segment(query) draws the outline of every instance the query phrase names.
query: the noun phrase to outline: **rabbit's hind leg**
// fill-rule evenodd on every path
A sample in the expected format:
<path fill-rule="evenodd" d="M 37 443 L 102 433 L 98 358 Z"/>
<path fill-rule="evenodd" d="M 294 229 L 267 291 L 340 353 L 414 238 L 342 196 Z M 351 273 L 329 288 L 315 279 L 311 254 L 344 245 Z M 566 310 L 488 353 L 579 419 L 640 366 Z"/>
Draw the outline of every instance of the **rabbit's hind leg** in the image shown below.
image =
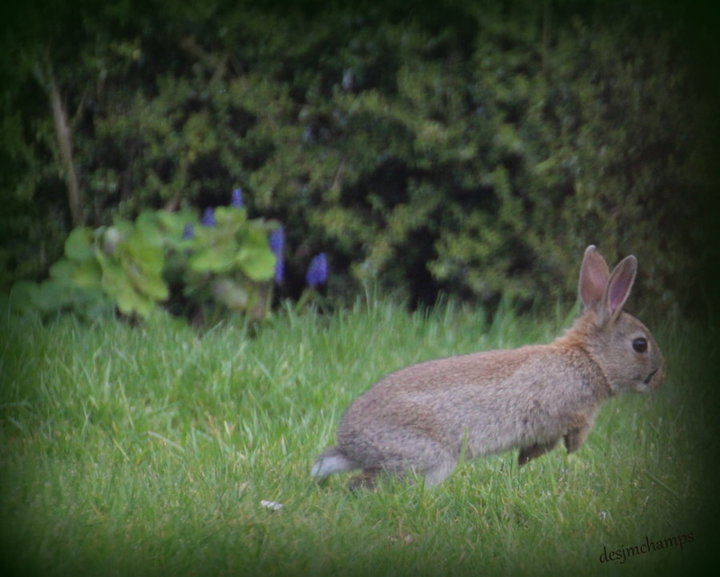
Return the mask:
<path fill-rule="evenodd" d="M 414 467 L 412 469 L 401 471 L 390 471 L 379 469 L 366 469 L 351 478 L 348 483 L 348 488 L 353 492 L 360 490 L 374 490 L 381 475 L 393 475 L 403 480 L 412 479 L 414 473 L 424 480 L 425 486 L 433 486 L 439 484 L 451 474 L 457 465 L 457 460 L 448 456 L 446 457 L 438 453 L 438 459 L 431 467 L 420 470 Z"/>
<path fill-rule="evenodd" d="M 416 475 L 423 478 L 426 486 L 431 486 L 439 484 L 447 478 L 456 468 L 458 461 L 458 455 L 454 454 L 447 446 L 435 440 L 418 434 L 411 442 L 403 444 L 402 455 L 395 463 L 394 472 L 400 476 L 409 476 Z"/>
<path fill-rule="evenodd" d="M 457 465 L 457 459 L 444 450 L 437 452 L 435 463 L 430 468 L 426 469 L 422 472 L 427 486 L 437 485 L 443 481 L 453 472 Z"/>
<path fill-rule="evenodd" d="M 458 457 L 447 447 L 441 443 L 424 435 L 404 429 L 386 430 L 373 437 L 374 443 L 371 459 L 366 457 L 370 452 L 365 452 L 365 460 L 362 472 L 351 479 L 349 485 L 351 490 L 375 488 L 379 476 L 388 476 L 410 481 L 416 476 L 424 480 L 425 485 L 431 486 L 439 484 L 451 474 L 457 465 Z M 360 461 L 359 457 L 355 456 L 356 461 Z"/>
<path fill-rule="evenodd" d="M 378 475 L 381 471 L 377 469 L 367 469 L 352 477 L 348 482 L 348 487 L 350 491 L 354 493 L 360 490 L 374 490 L 378 479 Z"/>

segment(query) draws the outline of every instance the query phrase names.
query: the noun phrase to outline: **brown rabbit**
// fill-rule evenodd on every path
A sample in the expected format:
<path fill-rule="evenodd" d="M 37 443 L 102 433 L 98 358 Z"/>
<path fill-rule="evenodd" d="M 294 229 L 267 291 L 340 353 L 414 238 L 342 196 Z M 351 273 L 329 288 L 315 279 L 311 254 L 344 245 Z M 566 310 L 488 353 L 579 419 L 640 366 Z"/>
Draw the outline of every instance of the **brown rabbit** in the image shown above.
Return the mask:
<path fill-rule="evenodd" d="M 553 449 L 562 437 L 568 452 L 576 451 L 588 436 L 601 403 L 610 397 L 624 391 L 648 392 L 664 381 L 664 359 L 654 338 L 640 320 L 622 311 L 636 277 L 637 261 L 633 255 L 622 260 L 610 274 L 607 264 L 593 245 L 585 250 L 578 287 L 584 311 L 565 334 L 547 345 L 532 345 L 510 350 L 488 351 L 422 362 L 387 375 L 351 404 L 341 420 L 336 443 L 319 456 L 310 473 L 319 480 L 333 473 L 361 469 L 362 473 L 350 480 L 350 487 L 373 486 L 378 474 L 406 475 L 412 473 L 422 476 L 428 485 L 440 483 L 454 470 L 462 453 L 472 458 L 518 448 L 520 466 Z"/>

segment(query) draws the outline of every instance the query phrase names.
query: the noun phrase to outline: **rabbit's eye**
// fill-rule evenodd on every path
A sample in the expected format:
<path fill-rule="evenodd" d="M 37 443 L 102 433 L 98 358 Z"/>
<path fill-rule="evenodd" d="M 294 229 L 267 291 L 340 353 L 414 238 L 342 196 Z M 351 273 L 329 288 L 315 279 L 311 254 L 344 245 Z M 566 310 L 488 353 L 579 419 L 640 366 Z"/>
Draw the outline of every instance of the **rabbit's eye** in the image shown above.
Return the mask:
<path fill-rule="evenodd" d="M 642 337 L 638 337 L 632 341 L 632 345 L 634 350 L 639 353 L 643 353 L 647 351 L 648 346 L 647 339 Z"/>

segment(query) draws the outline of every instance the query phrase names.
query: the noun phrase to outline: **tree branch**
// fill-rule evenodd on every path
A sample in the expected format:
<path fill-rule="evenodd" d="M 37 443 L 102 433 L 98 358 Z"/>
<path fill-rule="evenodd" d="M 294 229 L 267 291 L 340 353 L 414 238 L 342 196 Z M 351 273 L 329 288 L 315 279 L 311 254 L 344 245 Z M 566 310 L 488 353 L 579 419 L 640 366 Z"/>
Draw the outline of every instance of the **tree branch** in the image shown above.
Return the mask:
<path fill-rule="evenodd" d="M 67 189 L 69 207 L 73 226 L 75 227 L 84 225 L 84 217 L 82 209 L 83 203 L 83 196 L 80 189 L 73 159 L 73 140 L 71 127 L 68 121 L 68 115 L 48 57 L 43 71 L 36 70 L 37 76 L 48 94 L 52 111 L 54 128 Z"/>

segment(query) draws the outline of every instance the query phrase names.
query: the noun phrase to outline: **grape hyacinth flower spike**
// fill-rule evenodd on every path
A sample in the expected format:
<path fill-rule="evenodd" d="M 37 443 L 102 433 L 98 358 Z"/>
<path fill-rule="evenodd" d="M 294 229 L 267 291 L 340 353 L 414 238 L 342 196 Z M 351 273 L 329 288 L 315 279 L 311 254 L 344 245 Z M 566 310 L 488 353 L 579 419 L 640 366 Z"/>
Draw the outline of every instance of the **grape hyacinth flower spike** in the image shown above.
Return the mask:
<path fill-rule="evenodd" d="M 282 284 L 284 277 L 284 262 L 283 257 L 285 238 L 284 228 L 281 226 L 271 231 L 269 238 L 269 246 L 276 259 L 274 280 L 278 284 Z"/>
<path fill-rule="evenodd" d="M 244 206 L 243 196 L 243 192 L 242 188 L 237 188 L 232 191 L 232 195 L 231 199 L 230 206 L 237 208 L 243 208 Z"/>
<path fill-rule="evenodd" d="M 194 228 L 192 224 L 193 223 L 189 223 L 185 225 L 182 235 L 182 239 L 185 240 L 189 240 L 193 238 L 194 236 Z"/>
<path fill-rule="evenodd" d="M 214 210 L 213 208 L 206 208 L 206 209 L 201 220 L 201 224 L 206 227 L 215 227 L 217 224 L 215 217 Z"/>
<path fill-rule="evenodd" d="M 306 274 L 306 282 L 308 286 L 314 289 L 327 282 L 328 274 L 328 265 L 327 258 L 325 253 L 319 253 L 311 261 Z"/>

